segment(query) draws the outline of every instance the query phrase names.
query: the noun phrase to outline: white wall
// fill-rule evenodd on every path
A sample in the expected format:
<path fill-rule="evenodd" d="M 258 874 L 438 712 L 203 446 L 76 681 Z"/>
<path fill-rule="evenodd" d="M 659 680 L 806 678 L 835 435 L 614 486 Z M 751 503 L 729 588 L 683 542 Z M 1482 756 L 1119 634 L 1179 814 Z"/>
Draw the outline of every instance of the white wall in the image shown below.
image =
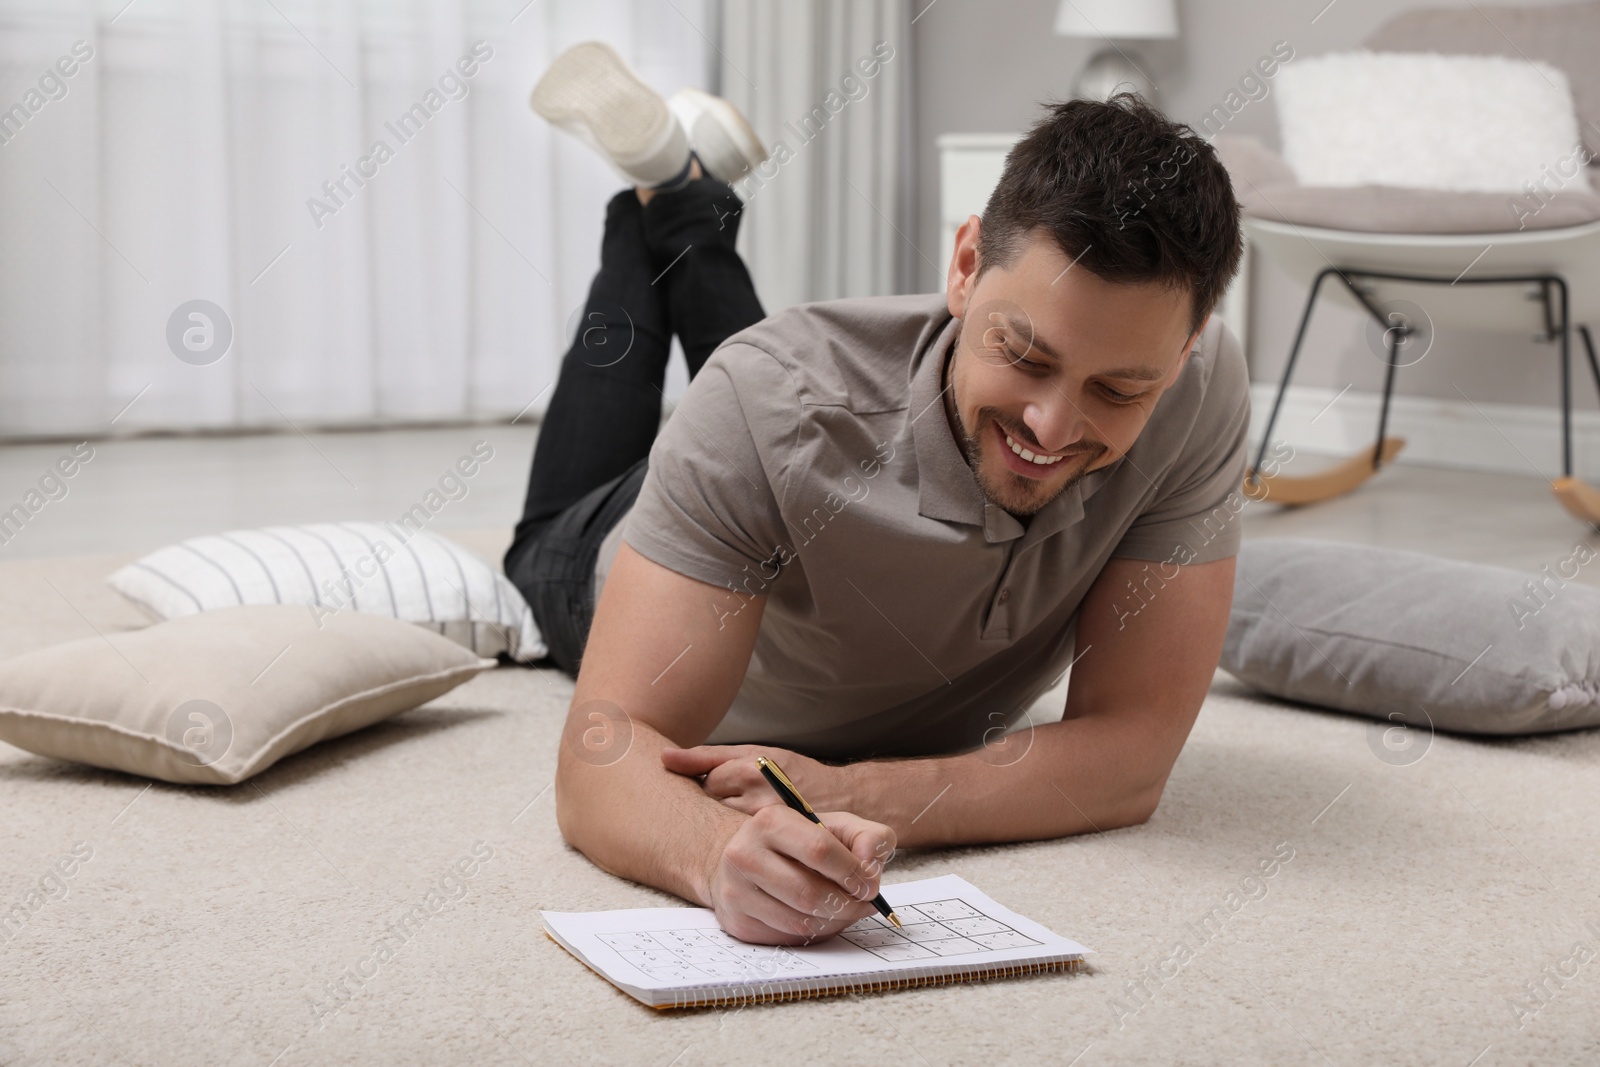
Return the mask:
<path fill-rule="evenodd" d="M 936 261 L 939 247 L 936 137 L 947 132 L 1003 132 L 1023 129 L 1037 119 L 1039 102 L 1069 97 L 1078 69 L 1097 49 L 1097 42 L 1057 37 L 1052 31 L 1057 0 L 935 0 L 915 0 L 915 21 L 918 190 L 918 247 Z M 1179 0 L 1182 40 L 1141 45 L 1142 65 L 1157 82 L 1161 106 L 1175 119 L 1194 124 L 1226 95 L 1246 70 L 1277 41 L 1288 41 L 1299 57 L 1352 48 L 1395 13 L 1421 7 L 1472 7 L 1474 0 L 1336 0 L 1325 8 L 1325 0 Z M 1397 393 L 1460 400 L 1457 388 L 1476 400 L 1545 405 L 1559 402 L 1555 348 L 1518 335 L 1466 335 L 1441 332 L 1426 359 L 1399 372 Z M 1339 388 L 1351 381 L 1357 391 L 1381 389 L 1383 362 L 1367 347 L 1360 316 L 1335 305 L 1319 305 L 1295 379 L 1297 385 Z M 1277 380 L 1304 300 L 1304 290 L 1270 267 L 1259 266 L 1254 281 L 1250 346 L 1255 378 Z M 1276 110 L 1272 97 L 1248 105 L 1229 125 L 1228 133 L 1255 134 L 1276 146 Z M 1595 393 L 1575 343 L 1575 397 L 1579 408 L 1596 408 Z M 918 257 L 920 288 L 942 288 L 942 277 Z M 1539 6 L 1538 0 L 1495 0 L 1498 5 Z"/>

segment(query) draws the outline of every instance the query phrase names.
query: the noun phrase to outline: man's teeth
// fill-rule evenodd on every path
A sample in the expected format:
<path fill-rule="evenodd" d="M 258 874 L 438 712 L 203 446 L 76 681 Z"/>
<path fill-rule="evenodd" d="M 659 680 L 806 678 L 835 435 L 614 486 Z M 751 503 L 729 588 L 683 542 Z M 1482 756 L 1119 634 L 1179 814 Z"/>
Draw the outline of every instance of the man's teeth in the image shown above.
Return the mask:
<path fill-rule="evenodd" d="M 1014 453 L 1018 454 L 1021 458 L 1039 465 L 1050 465 L 1058 462 L 1066 457 L 1060 456 L 1037 456 L 1028 449 L 1021 446 L 1006 433 L 1005 440 Z"/>

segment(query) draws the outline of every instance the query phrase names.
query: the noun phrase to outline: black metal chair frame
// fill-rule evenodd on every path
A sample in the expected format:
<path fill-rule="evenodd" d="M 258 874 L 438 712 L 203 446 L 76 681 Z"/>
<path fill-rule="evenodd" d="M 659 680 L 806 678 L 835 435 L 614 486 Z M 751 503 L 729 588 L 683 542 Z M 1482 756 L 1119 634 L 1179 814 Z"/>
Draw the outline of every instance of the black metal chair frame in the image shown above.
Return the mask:
<path fill-rule="evenodd" d="M 1549 273 L 1449 278 L 1438 276 L 1385 272 L 1329 266 L 1317 274 L 1309 293 L 1255 460 L 1246 480 L 1255 481 L 1264 459 L 1323 281 L 1336 276 L 1370 315 L 1384 328 L 1388 351 L 1376 441 L 1371 459 L 1375 471 L 1381 466 L 1383 445 L 1398 362 L 1399 348 L 1417 327 L 1406 320 L 1394 324 L 1374 302 L 1370 293 L 1356 282 L 1360 279 L 1446 285 L 1539 285 L 1535 298 L 1543 305 L 1545 333 L 1539 340 L 1559 343 L 1561 371 L 1562 449 L 1563 476 L 1572 477 L 1572 420 L 1570 346 L 1572 325 L 1569 319 L 1568 286 L 1563 276 Z M 1600 364 L 1588 325 L 1576 325 L 1582 338 L 1591 370 L 1600 391 Z"/>

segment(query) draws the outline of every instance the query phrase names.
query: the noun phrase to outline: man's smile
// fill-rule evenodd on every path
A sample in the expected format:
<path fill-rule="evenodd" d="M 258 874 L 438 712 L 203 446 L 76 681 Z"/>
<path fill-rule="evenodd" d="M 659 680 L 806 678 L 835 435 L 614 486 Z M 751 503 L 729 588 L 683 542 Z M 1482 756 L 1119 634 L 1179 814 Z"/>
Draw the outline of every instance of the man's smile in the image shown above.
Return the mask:
<path fill-rule="evenodd" d="M 1044 480 L 1058 473 L 1063 463 L 1085 455 L 1091 457 L 1098 452 L 1094 449 L 1077 449 L 1054 455 L 1038 453 L 1023 442 L 1006 432 L 998 422 L 993 422 L 992 438 L 998 443 L 998 449 L 1003 461 L 1015 473 L 1037 480 Z M 1077 467 L 1074 462 L 1070 466 Z"/>

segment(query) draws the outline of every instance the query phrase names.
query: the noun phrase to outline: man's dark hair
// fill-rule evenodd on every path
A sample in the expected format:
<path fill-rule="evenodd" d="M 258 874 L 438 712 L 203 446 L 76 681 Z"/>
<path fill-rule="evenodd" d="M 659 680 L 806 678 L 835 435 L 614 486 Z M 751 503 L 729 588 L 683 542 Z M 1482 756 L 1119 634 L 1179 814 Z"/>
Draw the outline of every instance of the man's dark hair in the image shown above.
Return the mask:
<path fill-rule="evenodd" d="M 1191 332 L 1197 330 L 1227 289 L 1241 259 L 1240 209 L 1228 174 L 1212 148 L 1188 126 L 1171 121 L 1135 94 L 1122 92 L 1108 101 L 1075 100 L 1047 106 L 1048 114 L 1009 152 L 1000 181 L 985 206 L 978 244 L 979 275 L 990 266 L 1009 266 L 1032 230 L 1045 229 L 1069 259 L 1103 279 L 1115 283 L 1157 282 L 1188 291 L 1192 297 Z"/>

